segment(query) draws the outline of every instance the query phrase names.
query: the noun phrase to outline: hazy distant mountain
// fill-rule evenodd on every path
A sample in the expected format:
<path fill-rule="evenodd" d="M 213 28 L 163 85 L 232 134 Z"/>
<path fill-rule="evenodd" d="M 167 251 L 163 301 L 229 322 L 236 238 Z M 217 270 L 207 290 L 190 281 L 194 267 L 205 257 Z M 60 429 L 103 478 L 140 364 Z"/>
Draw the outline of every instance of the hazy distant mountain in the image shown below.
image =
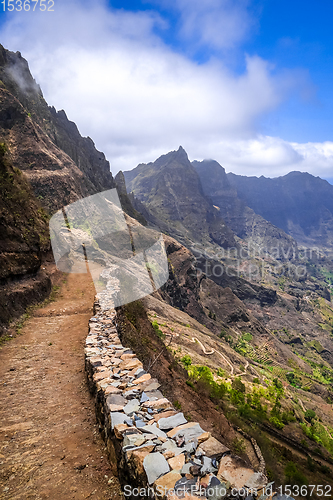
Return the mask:
<path fill-rule="evenodd" d="M 226 175 L 229 185 L 236 190 L 238 197 L 255 212 L 285 231 L 299 242 L 303 244 L 330 247 L 333 242 L 333 186 L 325 180 L 307 173 L 293 172 L 277 178 L 249 177 L 237 175 L 230 173 Z"/>
<path fill-rule="evenodd" d="M 205 160 L 200 162 L 198 161 L 191 162 L 198 173 L 204 193 L 211 201 L 213 205 L 219 207 L 222 216 L 227 224 L 238 237 L 269 248 L 288 248 L 297 246 L 296 242 L 274 223 L 270 222 L 247 206 L 247 202 L 239 197 L 236 189 L 229 180 L 224 168 L 217 162 L 213 160 Z"/>

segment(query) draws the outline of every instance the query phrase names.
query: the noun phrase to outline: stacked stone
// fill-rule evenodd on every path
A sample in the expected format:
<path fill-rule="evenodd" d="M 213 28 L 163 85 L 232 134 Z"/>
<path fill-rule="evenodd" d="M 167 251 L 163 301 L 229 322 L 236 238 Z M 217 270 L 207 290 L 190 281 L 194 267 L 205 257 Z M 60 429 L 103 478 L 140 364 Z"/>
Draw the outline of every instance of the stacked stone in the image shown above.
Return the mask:
<path fill-rule="evenodd" d="M 177 412 L 170 402 L 159 390 L 160 386 L 159 382 L 143 369 L 143 365 L 131 350 L 122 346 L 116 329 L 116 313 L 114 309 L 103 311 L 97 307 L 98 312 L 90 321 L 85 351 L 87 374 L 91 389 L 96 395 L 96 406 L 97 414 L 109 451 L 112 446 L 115 451 L 121 482 L 128 483 L 124 490 L 129 498 L 146 498 L 154 496 L 161 499 L 175 500 L 179 498 L 216 500 L 229 497 L 268 500 L 273 496 L 265 475 L 250 468 L 239 457 L 231 455 L 230 450 L 207 432 L 197 422 L 188 422 L 182 412 Z"/>

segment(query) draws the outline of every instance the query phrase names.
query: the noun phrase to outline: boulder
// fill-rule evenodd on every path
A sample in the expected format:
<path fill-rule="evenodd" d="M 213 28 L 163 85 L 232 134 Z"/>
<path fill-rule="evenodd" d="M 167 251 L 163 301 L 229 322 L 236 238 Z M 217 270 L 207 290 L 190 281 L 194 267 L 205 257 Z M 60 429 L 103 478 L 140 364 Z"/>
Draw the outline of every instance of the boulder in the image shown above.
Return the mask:
<path fill-rule="evenodd" d="M 234 487 L 238 489 L 243 488 L 253 475 L 255 471 L 247 466 L 247 465 L 240 457 L 231 455 L 227 455 L 221 459 L 217 476 L 219 480 L 222 480 L 228 482 Z"/>
<path fill-rule="evenodd" d="M 213 437 L 209 437 L 208 439 L 201 443 L 199 447 L 198 446 L 198 450 L 203 452 L 206 456 L 212 459 L 214 458 L 218 460 L 225 454 L 231 451 L 228 448 Z"/>

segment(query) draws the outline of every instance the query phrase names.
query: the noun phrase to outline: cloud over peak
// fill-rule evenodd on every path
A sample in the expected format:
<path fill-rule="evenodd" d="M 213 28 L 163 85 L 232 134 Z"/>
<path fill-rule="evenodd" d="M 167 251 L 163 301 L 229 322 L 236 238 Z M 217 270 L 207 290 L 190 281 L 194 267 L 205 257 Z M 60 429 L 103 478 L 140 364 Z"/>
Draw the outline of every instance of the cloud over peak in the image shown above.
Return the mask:
<path fill-rule="evenodd" d="M 69 119 L 76 122 L 81 132 L 93 138 L 98 148 L 104 151 L 111 163 L 113 172 L 132 168 L 142 161 L 151 161 L 161 154 L 174 149 L 179 143 L 183 144 L 192 159 L 215 158 L 230 170 L 253 174 L 256 168 L 277 172 L 289 164 L 291 169 L 311 162 L 310 158 L 316 157 L 323 167 L 333 158 L 329 147 L 290 144 L 280 139 L 260 135 L 259 120 L 286 99 L 291 89 L 306 87 L 307 83 L 300 73 L 277 74 L 270 63 L 257 56 L 245 56 L 245 71 L 241 74 L 235 74 L 225 65 L 223 59 L 215 57 L 201 64 L 172 49 L 155 33 L 166 23 L 161 14 L 151 11 L 133 12 L 108 8 L 106 2 L 99 0 L 94 3 L 59 0 L 52 16 L 27 12 L 25 16 L 15 13 L 2 28 L 2 39 L 7 48 L 20 51 L 28 59 L 32 73 L 42 89 L 46 100 L 59 109 L 65 109 Z M 191 38 L 195 35 L 199 44 L 213 44 L 216 49 L 238 44 L 251 28 L 251 20 L 246 9 L 247 1 L 238 2 L 210 0 L 204 3 L 193 0 L 180 0 L 176 5 L 179 10 L 182 36 Z"/>

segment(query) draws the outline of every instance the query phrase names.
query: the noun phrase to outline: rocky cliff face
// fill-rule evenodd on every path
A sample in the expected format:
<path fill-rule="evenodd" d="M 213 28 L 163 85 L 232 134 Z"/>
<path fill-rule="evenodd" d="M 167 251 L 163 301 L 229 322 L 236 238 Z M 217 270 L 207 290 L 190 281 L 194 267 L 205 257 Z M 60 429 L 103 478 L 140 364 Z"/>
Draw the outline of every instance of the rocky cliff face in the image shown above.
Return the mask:
<path fill-rule="evenodd" d="M 236 235 L 244 240 L 248 243 L 253 243 L 262 247 L 270 251 L 278 249 L 283 249 L 281 256 L 285 255 L 289 248 L 296 249 L 297 245 L 296 241 L 284 231 L 264 218 L 260 213 L 247 206 L 246 199 L 238 196 L 237 189 L 229 180 L 224 168 L 217 162 L 213 160 L 206 160 L 199 162 L 194 160 L 193 165 L 198 173 L 204 193 L 211 201 L 213 205 L 219 208 L 222 216 L 230 228 L 234 231 Z"/>
<path fill-rule="evenodd" d="M 81 198 L 106 190 L 116 188 L 116 183 L 110 171 L 110 166 L 103 153 L 97 151 L 92 140 L 81 136 L 75 124 L 68 120 L 64 111 L 57 112 L 53 107 L 49 107 L 44 99 L 40 88 L 36 83 L 29 70 L 28 64 L 19 52 L 15 53 L 9 51 L 0 46 L 0 141 L 5 159 L 1 167 L 1 189 L 4 197 L 1 201 L 1 246 L 0 251 L 1 311 L 0 324 L 7 325 L 10 318 L 16 317 L 23 313 L 26 306 L 44 298 L 51 289 L 51 280 L 44 275 L 41 263 L 50 248 L 48 225 L 49 217 L 57 210 Z M 119 195 L 124 210 L 144 222 L 143 218 L 133 209 L 126 193 L 120 189 Z"/>
<path fill-rule="evenodd" d="M 227 178 L 230 184 L 237 192 L 237 196 L 249 207 L 264 218 L 290 235 L 302 244 L 309 245 L 315 244 L 322 247 L 331 247 L 333 240 L 333 186 L 326 181 L 307 173 L 297 172 L 292 172 L 284 176 L 272 179 L 263 177 L 248 177 L 231 174 L 227 174 Z"/>
<path fill-rule="evenodd" d="M 131 171 L 124 173 L 128 191 L 133 193 L 144 205 L 150 214 L 150 221 L 189 247 L 195 242 L 201 245 L 216 244 L 224 248 L 237 246 L 232 231 L 226 226 L 217 209 L 212 206 L 204 196 L 198 175 L 190 162 L 184 149 L 180 147 L 178 151 L 174 151 L 160 157 L 153 163 L 141 164 Z"/>
<path fill-rule="evenodd" d="M 110 170 L 110 166 L 103 153 L 97 151 L 92 140 L 81 136 L 75 124 L 68 120 L 64 111 L 57 112 L 53 107 L 49 107 L 43 97 L 41 90 L 34 80 L 29 70 L 28 64 L 19 53 L 9 52 L 0 45 L 0 90 L 1 94 L 0 117 L 0 133 L 9 150 L 13 166 L 21 169 L 24 173 L 33 187 L 35 193 L 49 210 L 53 211 L 82 197 L 98 192 L 116 187 Z"/>
<path fill-rule="evenodd" d="M 28 305 L 44 299 L 51 290 L 51 281 L 49 277 L 41 267 L 42 262 L 50 248 L 49 240 L 48 217 L 40 203 L 35 197 L 30 186 L 20 170 L 12 166 L 6 157 L 5 146 L 1 143 L 0 148 L 0 232 L 1 236 L 0 243 L 0 335 L 11 319 L 20 316 Z"/>

